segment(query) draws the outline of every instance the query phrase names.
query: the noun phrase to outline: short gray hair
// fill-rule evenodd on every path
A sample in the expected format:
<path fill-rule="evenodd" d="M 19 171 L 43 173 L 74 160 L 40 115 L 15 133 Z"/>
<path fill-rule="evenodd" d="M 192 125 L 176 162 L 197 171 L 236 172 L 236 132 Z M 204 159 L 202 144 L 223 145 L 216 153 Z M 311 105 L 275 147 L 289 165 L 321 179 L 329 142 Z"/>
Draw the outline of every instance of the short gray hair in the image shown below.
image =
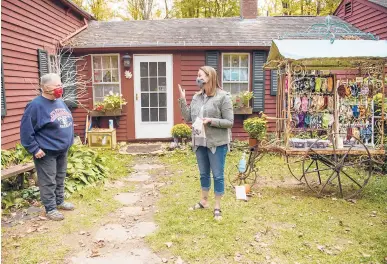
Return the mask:
<path fill-rule="evenodd" d="M 53 81 L 51 80 L 57 79 L 61 79 L 59 75 L 55 73 L 49 73 L 44 75 L 40 78 L 40 82 L 41 86 L 43 86 L 47 85 Z"/>

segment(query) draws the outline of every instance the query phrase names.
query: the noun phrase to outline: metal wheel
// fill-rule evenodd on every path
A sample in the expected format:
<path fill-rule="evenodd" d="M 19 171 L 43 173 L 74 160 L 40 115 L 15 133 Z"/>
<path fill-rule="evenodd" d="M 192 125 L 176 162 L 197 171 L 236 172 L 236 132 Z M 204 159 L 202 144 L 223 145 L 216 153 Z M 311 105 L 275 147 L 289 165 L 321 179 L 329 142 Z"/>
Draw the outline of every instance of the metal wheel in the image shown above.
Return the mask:
<path fill-rule="evenodd" d="M 235 186 L 239 186 L 247 184 L 252 188 L 256 185 L 258 176 L 258 170 L 254 163 L 258 162 L 263 156 L 263 153 L 261 153 L 252 149 L 250 152 L 248 160 L 246 162 L 246 168 L 245 172 L 239 172 L 238 167 L 238 165 L 234 166 L 231 167 L 228 173 L 228 178 L 230 183 L 233 188 L 235 188 Z"/>
<path fill-rule="evenodd" d="M 301 182 L 304 176 L 303 173 L 303 169 L 302 165 L 304 158 L 305 157 L 297 157 L 297 159 L 295 160 L 291 160 L 291 157 L 288 155 L 286 155 L 286 160 L 287 166 L 291 175 L 297 180 Z"/>
<path fill-rule="evenodd" d="M 337 149 L 334 143 L 332 149 L 324 149 L 318 148 L 322 140 L 318 140 L 310 146 L 303 160 L 303 176 L 309 188 L 314 191 L 320 196 L 327 195 L 334 195 L 339 189 L 340 197 L 347 199 L 357 196 L 367 184 L 372 174 L 373 161 L 366 145 L 360 139 L 353 139 L 349 145 L 341 149 Z"/>

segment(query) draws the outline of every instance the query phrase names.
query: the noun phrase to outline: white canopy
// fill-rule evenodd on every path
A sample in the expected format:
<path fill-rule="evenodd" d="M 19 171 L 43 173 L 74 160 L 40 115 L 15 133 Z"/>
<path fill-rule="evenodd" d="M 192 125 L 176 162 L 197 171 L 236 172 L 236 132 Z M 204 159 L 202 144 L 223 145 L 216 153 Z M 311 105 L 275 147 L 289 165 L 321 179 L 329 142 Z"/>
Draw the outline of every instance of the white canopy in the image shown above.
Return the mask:
<path fill-rule="evenodd" d="M 383 59 L 387 58 L 387 40 L 335 40 L 332 44 L 329 40 L 295 39 L 287 39 L 283 40 L 273 40 L 267 61 L 270 67 L 272 61 L 277 61 L 285 59 L 296 60 L 327 59 L 347 59 L 356 58 L 360 59 L 364 58 L 373 59 Z"/>

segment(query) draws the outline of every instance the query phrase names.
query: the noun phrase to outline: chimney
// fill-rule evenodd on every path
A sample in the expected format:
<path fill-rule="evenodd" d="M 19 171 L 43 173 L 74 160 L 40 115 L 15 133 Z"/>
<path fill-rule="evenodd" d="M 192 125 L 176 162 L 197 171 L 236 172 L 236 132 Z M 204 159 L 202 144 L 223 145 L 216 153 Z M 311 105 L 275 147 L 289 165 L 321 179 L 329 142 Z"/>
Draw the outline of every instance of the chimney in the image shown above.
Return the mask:
<path fill-rule="evenodd" d="M 258 7 L 258 0 L 240 0 L 240 15 L 242 19 L 254 19 L 257 17 Z"/>

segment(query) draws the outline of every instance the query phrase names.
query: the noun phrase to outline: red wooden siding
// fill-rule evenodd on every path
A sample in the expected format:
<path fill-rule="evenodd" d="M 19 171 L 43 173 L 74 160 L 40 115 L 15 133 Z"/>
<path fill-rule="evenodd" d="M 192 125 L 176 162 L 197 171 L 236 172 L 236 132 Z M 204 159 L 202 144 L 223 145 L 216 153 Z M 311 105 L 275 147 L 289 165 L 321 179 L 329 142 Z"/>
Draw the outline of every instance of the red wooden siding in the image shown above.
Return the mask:
<path fill-rule="evenodd" d="M 377 35 L 381 39 L 387 39 L 387 8 L 381 6 L 371 2 L 367 0 L 352 0 L 352 14 L 348 15 L 345 15 L 345 0 L 343 0 L 338 9 L 336 10 L 335 15 L 358 28 L 363 31 L 371 33 Z"/>
<path fill-rule="evenodd" d="M 2 148 L 6 149 L 14 147 L 16 143 L 20 141 L 19 128 L 19 124 L 26 105 L 29 101 L 35 97 L 39 81 L 37 49 L 44 49 L 52 53 L 57 42 L 84 25 L 83 18 L 71 12 L 67 12 L 67 8 L 61 5 L 59 1 L 41 0 L 1 0 L 2 13 L 1 20 L 2 50 L 7 113 L 2 122 L 1 130 L 2 144 Z"/>

